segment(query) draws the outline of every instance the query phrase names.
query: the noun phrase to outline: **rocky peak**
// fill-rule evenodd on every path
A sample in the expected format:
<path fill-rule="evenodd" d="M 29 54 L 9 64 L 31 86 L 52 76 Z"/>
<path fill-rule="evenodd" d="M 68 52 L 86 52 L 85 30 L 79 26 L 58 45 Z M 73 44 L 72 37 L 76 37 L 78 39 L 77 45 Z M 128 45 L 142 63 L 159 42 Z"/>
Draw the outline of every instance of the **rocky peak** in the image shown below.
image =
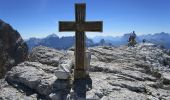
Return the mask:
<path fill-rule="evenodd" d="M 163 49 L 157 47 L 156 45 L 148 43 L 143 43 L 145 44 L 139 44 L 134 47 L 132 47 L 122 46 L 117 48 L 111 47 L 96 47 L 88 49 L 92 52 L 91 71 L 91 77 L 93 81 L 93 89 L 87 92 L 87 96 L 88 98 L 92 98 L 104 100 L 148 100 L 163 99 L 168 100 L 170 99 L 169 92 L 170 94 L 170 90 L 168 87 L 170 86 L 169 81 L 170 83 L 170 55 Z"/>
<path fill-rule="evenodd" d="M 145 44 L 139 44 L 134 47 L 121 46 L 119 47 L 102 46 L 92 47 L 87 50 L 91 53 L 90 72 L 90 76 L 92 80 L 92 89 L 87 90 L 87 99 L 94 100 L 163 100 L 169 100 L 170 98 L 170 61 L 170 56 L 168 51 L 164 49 L 160 48 L 153 44 L 143 43 Z M 40 46 L 33 49 L 30 54 L 29 59 L 31 61 L 26 61 L 12 68 L 6 75 L 6 82 L 4 79 L 0 80 L 0 97 L 2 100 L 6 100 L 7 97 L 9 100 L 18 99 L 22 99 L 35 100 L 39 99 L 60 100 L 68 100 L 71 96 L 70 89 L 71 87 L 70 82 L 70 78 L 74 64 L 74 52 L 71 50 L 62 51 L 42 46 Z"/>
<path fill-rule="evenodd" d="M 6 72 L 7 71 L 11 69 L 11 67 L 27 59 L 28 49 L 26 44 L 23 40 L 19 33 L 15 30 L 8 24 L 1 20 L 0 21 L 0 53 L 1 51 L 0 56 L 0 78 L 3 77 Z"/>

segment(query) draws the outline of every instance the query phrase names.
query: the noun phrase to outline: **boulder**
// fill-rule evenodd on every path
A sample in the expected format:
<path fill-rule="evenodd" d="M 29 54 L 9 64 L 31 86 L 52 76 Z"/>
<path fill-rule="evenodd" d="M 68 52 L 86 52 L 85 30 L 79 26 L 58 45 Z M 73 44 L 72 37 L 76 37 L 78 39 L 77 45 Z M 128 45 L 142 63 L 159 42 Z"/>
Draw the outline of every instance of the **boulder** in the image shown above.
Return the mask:
<path fill-rule="evenodd" d="M 22 62 L 27 59 L 28 49 L 27 45 L 26 44 L 18 32 L 15 30 L 8 24 L 1 20 L 0 21 L 0 53 L 1 51 L 0 56 L 0 78 L 2 78 L 8 70 L 9 70 L 14 66 L 21 62 Z"/>
<path fill-rule="evenodd" d="M 29 60 L 35 62 L 39 62 L 43 64 L 51 65 L 52 66 L 56 66 L 56 68 L 59 64 L 59 62 L 60 58 L 64 56 L 64 53 L 58 50 L 43 46 L 40 46 L 33 48 L 31 52 L 30 51 Z"/>
<path fill-rule="evenodd" d="M 73 65 L 72 60 L 70 59 L 66 56 L 64 57 L 63 57 L 59 60 L 59 64 L 58 69 L 60 70 L 55 71 L 55 75 L 59 78 L 57 79 L 68 79 L 71 74 L 71 69 Z"/>
<path fill-rule="evenodd" d="M 52 66 L 44 65 L 40 63 L 36 62 L 28 62 L 26 61 L 12 68 L 6 75 L 6 80 L 11 83 L 22 84 L 23 84 L 28 87 L 32 89 L 37 91 L 40 94 L 45 95 L 49 95 L 52 91 L 57 90 L 63 89 L 67 87 L 67 83 L 69 83 L 65 81 L 65 82 L 58 80 L 56 76 L 54 75 L 53 71 L 58 70 L 58 69 L 54 67 L 54 69 Z"/>
<path fill-rule="evenodd" d="M 44 64 L 55 67 L 58 69 L 54 71 L 56 72 L 54 72 L 57 78 L 60 79 L 68 79 L 71 73 L 71 70 L 73 66 L 73 57 L 74 59 L 73 55 L 66 53 L 63 52 L 55 49 L 50 48 L 43 46 L 40 46 L 33 48 L 31 52 L 29 57 L 30 61 L 39 62 L 43 64 Z"/>
<path fill-rule="evenodd" d="M 37 94 L 32 92 L 33 91 L 29 91 L 29 88 L 27 91 L 23 91 L 20 89 L 15 88 L 15 87 L 9 85 L 4 79 L 0 79 L 0 100 L 37 100 Z M 24 87 L 23 89 L 25 89 Z M 26 94 L 28 95 L 25 95 Z"/>
<path fill-rule="evenodd" d="M 166 72 L 162 73 L 162 75 L 163 83 L 167 85 L 170 85 L 170 72 Z"/>

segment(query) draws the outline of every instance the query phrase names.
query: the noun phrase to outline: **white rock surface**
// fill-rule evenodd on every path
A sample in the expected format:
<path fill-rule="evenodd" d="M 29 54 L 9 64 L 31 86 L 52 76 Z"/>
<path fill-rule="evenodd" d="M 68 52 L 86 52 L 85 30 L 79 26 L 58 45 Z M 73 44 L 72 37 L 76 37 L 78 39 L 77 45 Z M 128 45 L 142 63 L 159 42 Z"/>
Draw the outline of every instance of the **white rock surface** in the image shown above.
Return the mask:
<path fill-rule="evenodd" d="M 170 53 L 165 50 L 159 48 L 153 44 L 138 44 L 137 46 L 133 47 L 122 46 L 117 48 L 113 47 L 93 47 L 88 50 L 91 54 L 90 70 L 90 76 L 92 79 L 92 89 L 87 92 L 87 99 L 94 100 L 170 100 L 170 57 Z M 34 54 L 37 55 L 35 60 L 30 60 L 36 62 L 26 62 L 22 63 L 15 67 L 13 67 L 11 71 L 10 70 L 6 76 L 6 80 L 11 84 L 5 83 L 9 86 L 5 87 L 4 82 L 0 83 L 1 88 L 0 91 L 0 99 L 5 100 L 15 100 L 16 98 L 20 98 L 39 99 L 41 96 L 41 99 L 64 100 L 66 100 L 67 94 L 69 93 L 70 89 L 68 78 L 74 65 L 74 52 L 70 50 L 66 53 L 63 53 L 59 51 L 51 50 L 52 53 L 47 53 L 46 50 L 49 52 L 48 48 L 43 49 L 44 47 L 37 47 L 37 50 L 40 48 L 41 53 L 34 51 Z M 56 61 L 51 63 L 51 57 L 57 59 Z M 33 93 L 30 95 L 25 95 L 28 91 Z M 50 63 L 43 63 L 49 60 Z M 52 56 L 57 56 L 58 54 L 58 59 Z M 27 89 L 27 91 L 23 89 L 23 87 Z M 32 55 L 31 57 L 36 57 Z M 60 70 L 62 72 L 59 74 Z M 22 88 L 18 87 L 22 86 Z M 9 93 L 13 91 L 13 93 Z M 42 61 L 40 60 L 45 59 Z"/>
<path fill-rule="evenodd" d="M 30 54 L 30 61 L 36 62 L 40 62 L 40 63 L 49 65 L 53 66 L 57 66 L 56 67 L 60 64 L 59 63 L 60 58 L 64 56 L 64 53 L 60 51 L 50 48 L 42 46 L 38 46 L 38 47 L 33 48 Z"/>
<path fill-rule="evenodd" d="M 34 62 L 24 62 L 19 65 L 14 67 L 7 73 L 6 78 L 7 80 L 12 82 L 13 81 L 24 84 L 25 85 L 32 89 L 35 89 L 38 93 L 46 95 L 50 93 L 51 92 L 53 88 L 53 84 L 54 84 L 57 78 L 55 75 L 48 73 L 47 73 L 42 69 L 41 68 L 42 64 Z M 47 65 L 46 67 L 48 67 Z"/>
<path fill-rule="evenodd" d="M 71 69 L 73 65 L 73 60 L 71 60 L 75 57 L 73 55 L 65 53 L 61 51 L 60 51 L 50 48 L 42 46 L 37 46 L 39 47 L 35 47 L 30 54 L 30 60 L 32 61 L 39 62 L 43 64 L 52 65 L 50 66 L 56 67 L 59 69 L 54 71 L 56 72 L 54 72 L 57 78 L 60 79 L 68 79 L 70 74 L 71 74 Z"/>
<path fill-rule="evenodd" d="M 24 93 L 22 90 L 14 88 L 14 87 L 9 85 L 5 80 L 1 79 L 0 82 L 0 100 L 37 100 L 37 94 L 33 93 L 30 92 L 32 91 L 26 92 Z M 30 95 L 26 95 L 26 93 L 28 94 Z"/>
<path fill-rule="evenodd" d="M 88 91 L 87 94 L 87 98 L 91 99 L 110 100 L 163 100 L 169 100 L 170 96 L 170 82 L 169 84 L 170 64 L 169 60 L 170 56 L 166 53 L 164 52 L 165 50 L 157 48 L 155 44 L 149 44 L 145 43 L 147 44 L 139 44 L 133 48 L 134 47 L 130 47 L 122 46 L 118 48 L 110 47 L 93 47 L 88 51 L 91 51 L 92 55 L 90 74 L 91 77 L 93 82 L 92 86 L 93 86 L 92 90 Z"/>
<path fill-rule="evenodd" d="M 58 70 L 55 71 L 55 75 L 59 78 L 57 79 L 68 79 L 71 74 L 71 68 L 73 67 L 73 63 L 71 59 L 70 58 L 70 57 L 65 56 L 61 58 L 60 57 L 59 63 Z"/>

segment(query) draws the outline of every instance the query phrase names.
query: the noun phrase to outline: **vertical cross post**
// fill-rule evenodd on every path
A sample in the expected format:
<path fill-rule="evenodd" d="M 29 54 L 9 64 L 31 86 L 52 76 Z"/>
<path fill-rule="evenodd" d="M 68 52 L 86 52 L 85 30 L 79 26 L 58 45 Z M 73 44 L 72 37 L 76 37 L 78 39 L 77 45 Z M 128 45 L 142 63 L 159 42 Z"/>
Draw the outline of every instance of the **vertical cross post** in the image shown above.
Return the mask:
<path fill-rule="evenodd" d="M 85 66 L 85 40 L 86 36 L 85 38 L 85 33 L 83 29 L 83 26 L 82 26 L 85 21 L 85 15 L 86 5 L 84 4 L 76 4 L 75 7 L 75 18 L 77 23 L 76 26 L 76 38 L 75 36 L 76 41 L 75 39 L 76 44 L 75 47 L 76 45 L 75 52 L 75 63 L 76 67 L 74 73 L 74 78 L 76 79 L 81 78 L 85 78 L 86 73 L 85 68 L 84 64 Z"/>
<path fill-rule="evenodd" d="M 101 21 L 85 21 L 86 4 L 75 4 L 75 22 L 71 21 L 59 21 L 59 30 L 60 32 L 65 31 L 75 31 L 75 60 L 74 77 L 74 86 L 76 87 L 75 90 L 77 93 L 79 97 L 84 97 L 86 94 L 86 73 L 85 66 L 86 68 L 85 59 L 85 42 L 86 40 L 85 31 L 100 32 L 102 32 L 102 26 L 103 22 Z"/>

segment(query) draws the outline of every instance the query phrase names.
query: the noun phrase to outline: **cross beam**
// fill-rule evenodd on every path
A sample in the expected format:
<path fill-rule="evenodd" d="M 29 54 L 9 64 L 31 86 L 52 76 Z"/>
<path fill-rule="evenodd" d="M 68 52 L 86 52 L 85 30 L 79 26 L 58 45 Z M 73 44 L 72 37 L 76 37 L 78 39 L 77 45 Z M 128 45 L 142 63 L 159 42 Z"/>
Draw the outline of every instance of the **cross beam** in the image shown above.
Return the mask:
<path fill-rule="evenodd" d="M 98 21 L 87 21 L 82 23 L 78 23 L 69 21 L 64 21 L 66 22 L 63 21 L 61 22 L 59 22 L 59 31 L 61 32 L 66 30 L 72 32 L 70 31 L 74 31 L 85 32 L 83 31 L 92 32 L 102 32 L 102 23 Z"/>
<path fill-rule="evenodd" d="M 59 21 L 59 32 L 68 31 L 75 31 L 76 35 L 75 33 L 75 40 L 76 44 L 75 51 L 75 69 L 74 78 L 77 79 L 81 78 L 85 78 L 86 72 L 85 74 L 86 70 L 85 72 L 85 67 L 88 67 L 86 66 L 85 65 L 85 31 L 92 32 L 102 32 L 102 26 L 103 22 L 101 21 L 85 21 L 86 4 L 75 4 L 75 22 L 71 21 Z"/>

